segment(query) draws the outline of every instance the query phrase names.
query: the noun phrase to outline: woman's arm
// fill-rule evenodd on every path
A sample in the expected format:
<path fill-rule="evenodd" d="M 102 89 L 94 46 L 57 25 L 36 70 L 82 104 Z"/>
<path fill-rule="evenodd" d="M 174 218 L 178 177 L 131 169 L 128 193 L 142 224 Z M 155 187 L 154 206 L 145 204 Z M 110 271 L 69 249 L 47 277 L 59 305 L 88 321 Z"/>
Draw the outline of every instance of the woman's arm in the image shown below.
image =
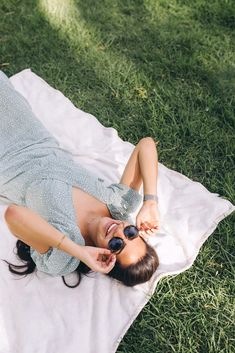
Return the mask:
<path fill-rule="evenodd" d="M 136 146 L 126 166 L 120 182 L 127 185 L 135 190 L 139 191 L 140 187 L 143 181 L 143 190 L 144 194 L 157 194 L 158 161 L 158 156 L 155 141 L 151 137 L 147 137 L 140 140 Z M 153 200 L 148 200 L 143 202 L 143 204 L 136 218 L 136 225 L 140 230 L 142 235 L 150 234 L 155 231 L 160 229 L 160 215 L 157 206 L 157 201 Z"/>
<path fill-rule="evenodd" d="M 10 231 L 28 245 L 39 252 L 44 253 L 48 251 L 50 247 L 56 247 L 62 238 L 63 234 L 40 216 L 26 207 L 20 206 L 13 204 L 8 207 L 5 213 L 5 219 Z M 67 237 L 65 237 L 60 245 L 60 249 L 66 252 L 70 255 L 80 259 L 81 258 L 82 246 L 76 243 Z"/>
<path fill-rule="evenodd" d="M 64 251 L 73 257 L 77 258 L 87 265 L 92 270 L 103 273 L 109 273 L 115 264 L 116 256 L 111 254 L 110 249 L 92 247 L 90 246 L 81 246 L 70 239 L 51 225 L 40 216 L 29 209 L 25 207 L 13 204 L 8 207 L 5 213 L 5 219 L 10 231 L 25 243 L 39 252 L 43 249 L 47 251 L 49 247 L 56 247 L 62 238 L 64 238 L 60 246 L 60 250 Z"/>
<path fill-rule="evenodd" d="M 145 137 L 147 138 L 142 138 L 136 146 L 129 159 L 122 176 L 120 182 L 138 191 L 140 188 L 143 181 L 143 188 L 144 194 L 157 194 L 157 188 L 158 166 L 158 156 L 155 141 L 150 137 Z"/>

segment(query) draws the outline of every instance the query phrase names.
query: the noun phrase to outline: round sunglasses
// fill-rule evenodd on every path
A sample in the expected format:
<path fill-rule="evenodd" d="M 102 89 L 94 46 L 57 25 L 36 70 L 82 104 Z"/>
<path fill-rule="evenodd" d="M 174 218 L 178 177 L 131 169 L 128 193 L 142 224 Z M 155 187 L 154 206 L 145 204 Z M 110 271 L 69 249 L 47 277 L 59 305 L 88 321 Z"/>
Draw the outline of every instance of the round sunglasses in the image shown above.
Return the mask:
<path fill-rule="evenodd" d="M 118 237 L 113 237 L 108 243 L 108 247 L 111 251 L 113 253 L 116 255 L 120 253 L 126 245 L 126 244 L 122 238 Z M 130 240 L 131 240 L 135 238 L 139 235 L 139 231 L 137 227 L 133 225 L 129 225 L 125 227 L 123 231 L 124 235 Z"/>

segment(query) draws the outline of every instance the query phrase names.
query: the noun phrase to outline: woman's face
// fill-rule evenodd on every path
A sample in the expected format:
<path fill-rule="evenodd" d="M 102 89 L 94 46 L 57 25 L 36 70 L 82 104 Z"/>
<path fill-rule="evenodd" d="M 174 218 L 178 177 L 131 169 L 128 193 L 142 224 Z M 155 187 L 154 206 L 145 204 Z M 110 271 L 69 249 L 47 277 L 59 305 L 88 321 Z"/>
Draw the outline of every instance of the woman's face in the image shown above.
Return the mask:
<path fill-rule="evenodd" d="M 131 240 L 130 240 L 124 235 L 123 231 L 126 226 L 131 224 L 125 221 L 115 220 L 111 218 L 107 217 L 100 217 L 93 222 L 90 226 L 90 237 L 96 247 L 104 248 L 108 248 L 108 243 L 114 236 L 122 238 L 126 245 L 122 250 L 117 256 L 117 261 L 124 267 L 137 262 L 146 254 L 146 246 L 142 238 L 139 236 Z M 109 226 L 112 225 L 112 227 Z"/>

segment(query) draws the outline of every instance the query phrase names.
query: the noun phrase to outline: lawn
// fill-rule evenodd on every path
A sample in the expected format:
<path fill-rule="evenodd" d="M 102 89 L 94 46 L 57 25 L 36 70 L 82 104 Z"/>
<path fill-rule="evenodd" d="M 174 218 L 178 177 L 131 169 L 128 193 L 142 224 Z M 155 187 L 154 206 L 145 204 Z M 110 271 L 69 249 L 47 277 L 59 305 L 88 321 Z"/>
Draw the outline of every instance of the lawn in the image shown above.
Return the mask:
<path fill-rule="evenodd" d="M 121 138 L 135 144 L 144 136 L 151 136 L 160 141 L 158 147 L 159 161 L 169 168 L 173 169 L 202 184 L 210 191 L 219 194 L 235 204 L 234 185 L 234 142 L 235 38 L 235 2 L 231 0 L 196 0 L 192 1 L 174 0 L 37 0 L 0 0 L 0 68 L 9 76 L 29 67 L 50 84 L 63 92 L 78 107 L 96 116 L 103 125 L 116 128 Z M 184 273 L 161 280 L 154 295 L 139 315 L 121 342 L 117 353 L 235 353 L 234 300 L 235 287 L 234 274 L 234 213 L 221 222 L 214 233 L 203 246 L 193 266 Z"/>

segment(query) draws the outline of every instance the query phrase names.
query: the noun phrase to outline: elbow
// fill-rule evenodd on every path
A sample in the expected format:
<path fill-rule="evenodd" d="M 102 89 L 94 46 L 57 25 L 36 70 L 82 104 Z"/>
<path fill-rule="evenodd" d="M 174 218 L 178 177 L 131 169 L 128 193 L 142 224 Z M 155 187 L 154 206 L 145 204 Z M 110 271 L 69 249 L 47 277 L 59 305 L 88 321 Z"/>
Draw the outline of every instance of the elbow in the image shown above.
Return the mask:
<path fill-rule="evenodd" d="M 159 142 L 159 141 L 156 142 L 153 137 L 147 136 L 149 137 L 144 137 L 140 140 L 139 144 L 140 142 L 140 145 L 145 146 L 152 148 L 155 147 L 156 149 L 156 147 Z"/>
<path fill-rule="evenodd" d="M 159 141 L 155 142 L 155 140 L 151 137 L 145 137 L 141 139 L 140 142 L 142 145 L 149 146 L 154 146 L 152 145 L 156 146 L 156 145 L 158 142 Z"/>
<path fill-rule="evenodd" d="M 13 204 L 9 206 L 8 207 L 5 212 L 4 215 L 4 217 L 7 224 L 12 223 L 16 220 L 18 216 L 17 205 Z"/>

